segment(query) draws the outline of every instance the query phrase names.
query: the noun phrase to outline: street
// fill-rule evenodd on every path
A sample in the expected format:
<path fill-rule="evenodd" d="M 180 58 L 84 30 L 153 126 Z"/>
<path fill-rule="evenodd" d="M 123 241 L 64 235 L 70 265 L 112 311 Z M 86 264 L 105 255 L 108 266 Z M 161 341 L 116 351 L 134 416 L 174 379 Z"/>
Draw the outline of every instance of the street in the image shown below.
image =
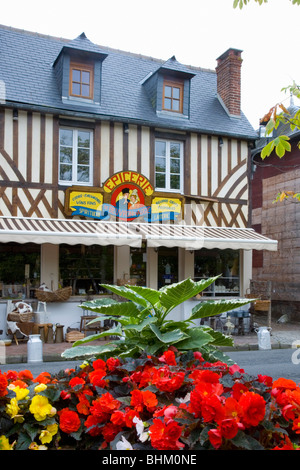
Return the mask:
<path fill-rule="evenodd" d="M 273 349 L 271 350 L 260 350 L 246 351 L 228 352 L 227 355 L 249 374 L 254 376 L 259 374 L 271 376 L 274 380 L 280 377 L 294 380 L 296 383 L 300 382 L 300 349 Z M 41 372 L 46 371 L 52 373 L 56 373 L 67 368 L 73 368 L 81 364 L 83 361 L 61 361 L 57 362 L 28 363 L 14 364 L 0 364 L 0 369 L 2 373 L 8 370 L 14 370 L 18 371 L 29 368 L 35 377 Z"/>

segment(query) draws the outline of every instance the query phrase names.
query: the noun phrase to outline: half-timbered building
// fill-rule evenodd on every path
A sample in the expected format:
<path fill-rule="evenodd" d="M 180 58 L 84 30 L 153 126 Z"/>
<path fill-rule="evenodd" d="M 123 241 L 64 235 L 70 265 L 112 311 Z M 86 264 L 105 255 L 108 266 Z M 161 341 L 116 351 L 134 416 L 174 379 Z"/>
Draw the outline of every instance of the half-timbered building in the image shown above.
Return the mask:
<path fill-rule="evenodd" d="M 107 294 L 100 284 L 129 282 L 156 288 L 190 277 L 199 279 L 218 274 L 222 275 L 206 295 L 227 297 L 243 295 L 251 277 L 251 250 L 276 250 L 276 243 L 248 227 L 248 187 L 251 147 L 257 136 L 241 109 L 241 50 L 229 49 L 218 58 L 215 71 L 180 64 L 174 56 L 164 61 L 95 45 L 83 34 L 71 41 L 0 26 L 0 289 L 3 301 L 7 298 L 34 297 L 35 289 L 44 282 L 52 291 L 64 286 L 72 286 L 72 297 L 64 306 L 77 304 L 87 296 Z M 70 325 L 75 321 L 73 316 L 60 321 Z"/>

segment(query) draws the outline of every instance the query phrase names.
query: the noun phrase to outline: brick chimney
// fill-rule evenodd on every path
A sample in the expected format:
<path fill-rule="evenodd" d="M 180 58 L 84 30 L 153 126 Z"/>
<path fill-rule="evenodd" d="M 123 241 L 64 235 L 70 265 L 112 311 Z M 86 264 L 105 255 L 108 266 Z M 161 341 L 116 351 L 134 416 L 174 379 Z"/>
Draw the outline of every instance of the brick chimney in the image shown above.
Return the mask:
<path fill-rule="evenodd" d="M 242 60 L 241 55 L 242 51 L 236 49 L 230 48 L 217 59 L 217 65 L 216 69 L 217 77 L 217 93 L 222 100 L 230 115 L 236 116 L 240 116 L 241 94 L 241 70 Z"/>

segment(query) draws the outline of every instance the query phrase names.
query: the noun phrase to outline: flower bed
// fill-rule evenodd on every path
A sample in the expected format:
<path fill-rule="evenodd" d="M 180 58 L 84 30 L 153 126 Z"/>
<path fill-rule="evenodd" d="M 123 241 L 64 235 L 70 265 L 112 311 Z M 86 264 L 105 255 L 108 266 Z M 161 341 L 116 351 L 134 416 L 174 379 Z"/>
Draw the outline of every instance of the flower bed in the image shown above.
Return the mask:
<path fill-rule="evenodd" d="M 159 357 L 145 355 L 137 359 L 128 358 L 121 361 L 117 358 L 101 359 L 83 363 L 78 369 L 65 370 L 54 376 L 46 372 L 34 378 L 30 371 L 0 373 L 0 450 L 22 450 L 63 449 L 67 447 L 80 450 L 170 450 L 174 451 L 216 449 L 224 450 L 257 449 L 283 449 L 292 450 L 298 448 L 300 429 L 300 389 L 293 381 L 282 378 L 274 381 L 268 376 L 251 377 L 237 366 L 229 366 L 222 362 L 207 363 L 200 353 L 179 354 L 171 348 Z"/>

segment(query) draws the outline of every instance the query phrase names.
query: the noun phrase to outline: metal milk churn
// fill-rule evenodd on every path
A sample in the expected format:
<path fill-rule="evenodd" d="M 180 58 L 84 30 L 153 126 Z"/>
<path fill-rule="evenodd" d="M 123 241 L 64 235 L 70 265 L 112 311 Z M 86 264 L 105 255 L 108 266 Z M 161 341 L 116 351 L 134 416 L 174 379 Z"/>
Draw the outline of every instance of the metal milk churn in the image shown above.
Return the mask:
<path fill-rule="evenodd" d="M 30 363 L 43 362 L 43 344 L 42 342 L 39 334 L 35 334 L 33 335 L 29 335 L 29 339 L 27 343 L 27 362 Z"/>
<path fill-rule="evenodd" d="M 254 331 L 258 332 L 257 333 L 258 337 L 258 346 L 260 350 L 266 350 L 271 349 L 271 343 L 270 334 L 271 328 L 267 327 L 260 327 Z"/>

